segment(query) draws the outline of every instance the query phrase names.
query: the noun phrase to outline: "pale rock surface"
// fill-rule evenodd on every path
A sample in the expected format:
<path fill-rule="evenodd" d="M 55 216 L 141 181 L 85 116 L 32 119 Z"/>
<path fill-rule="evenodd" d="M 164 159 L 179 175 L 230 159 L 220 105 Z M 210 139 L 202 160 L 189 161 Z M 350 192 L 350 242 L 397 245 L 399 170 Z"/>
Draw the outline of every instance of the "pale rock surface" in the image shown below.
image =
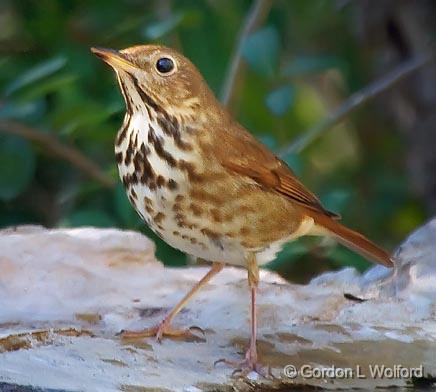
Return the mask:
<path fill-rule="evenodd" d="M 176 320 L 178 326 L 201 326 L 205 331 L 205 340 L 190 342 L 165 340 L 161 345 L 151 339 L 123 342 L 115 335 L 122 329 L 135 329 L 156 324 L 206 271 L 208 267 L 166 268 L 154 259 L 154 243 L 138 233 L 109 229 L 88 228 L 48 230 L 33 225 L 0 231 L 0 390 L 34 390 L 38 388 L 73 391 L 137 391 L 164 390 L 177 391 L 240 390 L 280 388 L 288 390 L 294 385 L 311 385 L 334 389 L 354 387 L 371 389 L 376 386 L 410 386 L 410 378 L 370 378 L 370 365 L 422 367 L 427 378 L 436 377 L 436 219 L 412 234 L 396 253 L 397 267 L 394 273 L 382 267 L 375 267 L 362 276 L 350 268 L 321 275 L 305 286 L 289 284 L 273 273 L 262 270 L 259 294 L 259 349 L 262 362 L 269 364 L 276 379 L 264 380 L 251 373 L 246 379 L 233 378 L 231 369 L 221 363 L 214 368 L 214 361 L 220 358 L 239 360 L 249 338 L 249 299 L 245 270 L 227 267 L 194 299 Z M 332 377 L 312 379 L 299 376 L 294 379 L 284 376 L 283 369 L 288 364 L 299 368 L 306 364 L 319 370 L 323 367 L 349 368 L 354 372 L 351 378 Z M 344 292 L 367 300 L 362 302 L 345 299 Z M 357 365 L 367 378 L 356 378 Z M 30 385 L 30 389 L 9 389 L 16 385 Z"/>

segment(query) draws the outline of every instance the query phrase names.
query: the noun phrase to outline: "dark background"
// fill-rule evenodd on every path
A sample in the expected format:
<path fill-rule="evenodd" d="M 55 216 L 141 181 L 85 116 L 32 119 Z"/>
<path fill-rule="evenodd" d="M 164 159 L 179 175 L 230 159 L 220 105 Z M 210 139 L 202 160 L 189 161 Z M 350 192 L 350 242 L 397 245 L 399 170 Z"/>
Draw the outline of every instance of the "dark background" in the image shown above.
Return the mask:
<path fill-rule="evenodd" d="M 63 1 L 45 0 L 31 1 L 1 0 L 0 10 L 0 226 L 32 223 L 53 227 L 72 227 L 90 225 L 140 230 L 157 240 L 157 256 L 167 264 L 183 265 L 187 257 L 167 246 L 150 233 L 130 206 L 118 180 L 113 151 L 113 140 L 124 115 L 124 105 L 112 72 L 90 53 L 89 48 L 94 45 L 121 48 L 143 43 L 157 42 L 178 48 L 197 65 L 216 94 L 222 96 L 228 67 L 234 56 L 240 32 L 253 4 L 249 1 L 217 0 L 191 1 L 141 1 L 137 0 Z M 434 1 L 389 1 L 277 0 L 255 3 L 264 7 L 265 14 L 240 45 L 243 65 L 233 88 L 229 106 L 234 114 L 251 132 L 276 151 L 291 143 L 325 118 L 352 94 L 409 60 L 428 51 L 435 36 L 436 5 Z M 284 158 L 309 187 L 318 194 L 326 207 L 341 214 L 346 224 L 361 231 L 389 250 L 394 249 L 408 233 L 422 223 L 436 211 L 436 68 L 432 63 L 411 73 L 382 94 L 348 114 L 343 121 L 326 130 L 300 152 L 284 154 Z M 287 246 L 271 267 L 295 281 L 304 281 L 322 270 L 350 265 L 363 271 L 368 265 L 362 258 L 326 240 L 304 239 Z"/>

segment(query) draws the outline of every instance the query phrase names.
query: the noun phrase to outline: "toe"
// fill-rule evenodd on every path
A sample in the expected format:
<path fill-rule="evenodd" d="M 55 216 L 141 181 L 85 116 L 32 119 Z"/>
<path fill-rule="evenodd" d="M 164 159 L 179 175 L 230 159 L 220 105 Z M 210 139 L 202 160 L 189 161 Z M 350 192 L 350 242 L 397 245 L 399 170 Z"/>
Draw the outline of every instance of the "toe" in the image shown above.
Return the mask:
<path fill-rule="evenodd" d="M 194 333 L 196 332 L 201 334 L 204 338 L 206 334 L 204 330 L 200 327 L 193 325 L 195 326 L 192 326 L 188 328 L 189 332 Z"/>
<path fill-rule="evenodd" d="M 120 336 L 121 339 L 138 339 L 150 337 L 155 337 L 157 342 L 161 342 L 165 338 L 179 339 L 189 341 L 204 342 L 204 332 L 201 328 L 197 327 L 192 327 L 188 329 L 180 329 L 174 328 L 164 322 L 157 326 L 139 331 L 122 331 L 116 336 Z M 195 332 L 200 332 L 203 336 L 193 333 Z"/>
<path fill-rule="evenodd" d="M 221 363 L 229 366 L 234 368 L 234 371 L 232 373 L 232 377 L 247 377 L 251 372 L 255 372 L 260 376 L 267 379 L 271 378 L 272 375 L 269 367 L 265 367 L 261 365 L 250 356 L 246 354 L 246 358 L 242 361 L 235 361 L 224 359 L 220 359 L 214 362 L 214 366 L 215 366 Z"/>
<path fill-rule="evenodd" d="M 156 327 L 137 331 L 133 331 L 123 330 L 117 335 L 122 339 L 137 339 L 155 336 L 157 335 L 157 328 Z"/>

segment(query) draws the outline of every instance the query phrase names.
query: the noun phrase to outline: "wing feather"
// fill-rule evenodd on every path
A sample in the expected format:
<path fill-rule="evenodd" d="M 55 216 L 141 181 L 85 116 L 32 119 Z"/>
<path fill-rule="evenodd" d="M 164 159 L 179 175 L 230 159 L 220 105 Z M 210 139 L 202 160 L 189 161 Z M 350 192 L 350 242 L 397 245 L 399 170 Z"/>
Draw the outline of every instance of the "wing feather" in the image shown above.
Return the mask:
<path fill-rule="evenodd" d="M 222 166 L 229 170 L 251 179 L 258 183 L 260 186 L 283 195 L 307 208 L 314 210 L 333 218 L 339 218 L 338 215 L 328 211 L 322 206 L 318 198 L 303 185 L 296 177 L 292 170 L 281 160 L 277 157 L 243 128 L 239 126 L 236 132 L 226 132 L 225 137 L 214 145 L 215 154 Z M 230 127 L 234 129 L 237 127 Z"/>

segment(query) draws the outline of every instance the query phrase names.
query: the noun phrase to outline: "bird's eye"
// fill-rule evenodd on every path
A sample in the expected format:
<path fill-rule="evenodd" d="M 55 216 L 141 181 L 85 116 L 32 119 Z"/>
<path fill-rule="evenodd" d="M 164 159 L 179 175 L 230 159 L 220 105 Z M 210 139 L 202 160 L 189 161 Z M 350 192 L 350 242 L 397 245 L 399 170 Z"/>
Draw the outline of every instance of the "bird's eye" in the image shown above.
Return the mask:
<path fill-rule="evenodd" d="M 159 58 L 156 63 L 156 68 L 159 73 L 163 74 L 167 74 L 171 72 L 174 68 L 175 67 L 174 62 L 173 60 L 167 57 L 161 57 L 163 58 Z"/>

